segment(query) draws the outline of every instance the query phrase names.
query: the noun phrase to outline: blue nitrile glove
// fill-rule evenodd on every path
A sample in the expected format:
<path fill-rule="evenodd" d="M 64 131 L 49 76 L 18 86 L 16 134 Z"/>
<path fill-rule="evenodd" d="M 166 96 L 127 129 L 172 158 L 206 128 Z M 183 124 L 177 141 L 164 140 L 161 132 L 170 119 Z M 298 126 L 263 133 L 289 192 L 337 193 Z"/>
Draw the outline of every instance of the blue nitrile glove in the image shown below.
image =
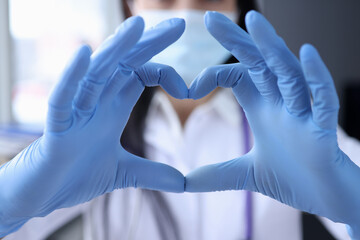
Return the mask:
<path fill-rule="evenodd" d="M 169 94 L 180 99 L 188 96 L 187 86 L 172 68 L 160 64 L 146 63 L 153 56 L 178 39 L 183 32 L 185 25 L 183 20 L 179 19 L 168 20 L 143 33 L 144 25 L 143 18 L 133 17 L 123 23 L 113 36 L 109 37 L 92 56 L 89 47 L 82 47 L 68 66 L 50 98 L 45 132 L 43 136 L 24 150 L 11 161 L 0 168 L 0 238 L 16 230 L 32 217 L 44 216 L 56 209 L 71 206 L 88 201 L 100 195 L 120 188 L 135 187 L 176 192 L 184 192 L 184 176 L 177 170 L 167 165 L 146 160 L 129 153 L 120 145 L 120 138 L 133 107 L 140 96 L 145 86 L 161 85 Z"/>
<path fill-rule="evenodd" d="M 218 86 L 225 87 L 232 87 L 235 96 L 245 112 L 254 135 L 254 146 L 249 153 L 239 158 L 226 162 L 202 167 L 186 175 L 186 191 L 197 192 L 243 189 L 258 192 L 301 210 L 329 218 L 334 221 L 350 224 L 355 233 L 354 238 L 359 238 L 360 218 L 360 188 L 356 186 L 360 181 L 360 169 L 338 147 L 336 131 L 339 105 L 337 95 L 329 72 L 314 47 L 307 44 L 302 47 L 300 53 L 300 62 L 289 50 L 284 42 L 261 14 L 253 11 L 246 16 L 246 25 L 250 35 L 224 16 L 215 12 L 206 13 L 205 22 L 210 33 L 242 63 L 212 67 L 202 72 L 189 88 L 189 97 L 197 99 L 207 94 Z M 308 87 L 313 97 L 312 105 Z"/>

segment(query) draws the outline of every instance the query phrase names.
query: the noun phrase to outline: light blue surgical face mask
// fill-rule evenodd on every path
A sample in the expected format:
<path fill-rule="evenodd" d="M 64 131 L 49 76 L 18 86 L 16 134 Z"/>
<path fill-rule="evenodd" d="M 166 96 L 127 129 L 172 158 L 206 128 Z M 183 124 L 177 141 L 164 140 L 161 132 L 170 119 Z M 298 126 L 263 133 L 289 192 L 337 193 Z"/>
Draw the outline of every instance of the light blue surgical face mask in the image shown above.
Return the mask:
<path fill-rule="evenodd" d="M 185 31 L 181 38 L 167 48 L 162 52 L 152 58 L 152 61 L 172 66 L 182 77 L 188 86 L 189 86 L 194 79 L 204 68 L 223 63 L 230 57 L 230 53 L 219 44 L 208 32 L 204 24 L 204 17 L 205 11 L 197 10 L 144 10 L 138 13 L 143 17 L 145 22 L 145 28 L 152 27 L 163 20 L 176 17 L 183 18 L 186 23 Z M 236 12 L 222 12 L 233 21 L 236 19 Z"/>

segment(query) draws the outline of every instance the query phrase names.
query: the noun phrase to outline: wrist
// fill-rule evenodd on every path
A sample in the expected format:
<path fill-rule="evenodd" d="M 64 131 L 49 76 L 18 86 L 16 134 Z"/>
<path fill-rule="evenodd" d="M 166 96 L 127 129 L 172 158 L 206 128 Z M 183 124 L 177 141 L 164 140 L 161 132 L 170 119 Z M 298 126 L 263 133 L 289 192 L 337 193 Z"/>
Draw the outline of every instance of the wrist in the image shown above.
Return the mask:
<path fill-rule="evenodd" d="M 23 220 L 12 224 L 8 224 L 4 222 L 6 221 L 0 221 L 0 240 L 6 236 L 14 232 L 15 232 L 21 228 L 28 220 Z"/>

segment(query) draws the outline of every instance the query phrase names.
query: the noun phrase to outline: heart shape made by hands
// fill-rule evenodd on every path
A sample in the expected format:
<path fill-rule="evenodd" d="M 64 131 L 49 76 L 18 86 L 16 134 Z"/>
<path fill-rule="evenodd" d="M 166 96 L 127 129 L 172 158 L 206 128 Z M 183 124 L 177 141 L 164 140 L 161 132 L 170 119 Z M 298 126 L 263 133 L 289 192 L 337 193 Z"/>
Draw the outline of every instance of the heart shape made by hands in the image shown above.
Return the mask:
<path fill-rule="evenodd" d="M 182 19 L 170 19 L 145 32 L 143 20 L 139 17 L 130 18 L 119 27 L 115 34 L 106 40 L 93 55 L 88 47 L 81 48 L 65 72 L 50 98 L 45 134 L 32 144 L 10 162 L 0 168 L 0 182 L 7 183 L 0 186 L 0 219 L 6 219 L 6 226 L 0 226 L 0 237 L 17 229 L 31 217 L 44 216 L 56 209 L 76 205 L 118 188 L 135 187 L 176 192 L 197 192 L 242 189 L 259 192 L 298 209 L 330 218 L 334 221 L 352 224 L 359 222 L 352 212 L 360 212 L 358 201 L 345 186 L 351 186 L 354 180 L 360 181 L 354 163 L 338 148 L 336 136 L 338 101 L 332 79 L 316 50 L 311 45 L 305 45 L 300 52 L 301 62 L 289 50 L 284 42 L 261 14 L 251 11 L 246 16 L 247 33 L 220 13 L 208 12 L 205 17 L 205 24 L 209 32 L 242 63 L 209 67 L 197 76 L 189 89 L 175 70 L 168 66 L 146 62 L 181 36 L 185 26 Z M 195 169 L 185 177 L 177 170 L 167 165 L 147 160 L 129 153 L 118 143 L 133 108 L 145 87 L 159 85 L 172 96 L 181 99 L 187 98 L 198 99 L 205 96 L 217 87 L 231 87 L 237 100 L 245 112 L 254 136 L 254 146 L 250 152 L 236 159 Z M 348 199 L 355 199 L 344 206 L 339 196 Z M 309 87 L 315 101 L 311 105 Z"/>

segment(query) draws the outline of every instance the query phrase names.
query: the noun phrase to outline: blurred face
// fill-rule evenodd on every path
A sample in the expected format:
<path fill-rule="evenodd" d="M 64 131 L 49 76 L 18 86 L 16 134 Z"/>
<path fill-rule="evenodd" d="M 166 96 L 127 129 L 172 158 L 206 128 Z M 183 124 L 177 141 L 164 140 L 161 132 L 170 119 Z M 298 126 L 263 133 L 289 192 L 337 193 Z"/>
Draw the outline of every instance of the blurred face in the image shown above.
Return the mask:
<path fill-rule="evenodd" d="M 187 9 L 206 10 L 226 12 L 236 11 L 236 0 L 133 0 L 128 2 L 132 5 L 133 13 L 137 14 L 138 11 L 150 9 L 159 9 L 180 10 Z"/>
<path fill-rule="evenodd" d="M 161 21 L 167 19 L 175 17 L 179 17 L 184 19 L 186 23 L 186 28 L 184 33 L 181 38 L 160 53 L 153 57 L 152 61 L 172 66 L 184 80 L 188 87 L 195 77 L 204 69 L 210 66 L 224 63 L 230 56 L 229 52 L 220 45 L 207 31 L 204 24 L 204 12 L 208 10 L 221 12 L 234 21 L 236 21 L 238 16 L 237 7 L 237 0 L 125 0 L 128 5 L 129 9 L 125 6 L 126 11 L 130 10 L 133 15 L 140 15 L 144 18 L 145 26 L 154 26 Z M 184 123 L 189 115 L 196 105 L 199 105 L 209 100 L 214 92 L 199 100 L 195 101 L 191 100 L 178 100 L 169 96 L 169 98 L 179 116 L 182 123 Z M 129 12 L 124 15 L 131 15 Z"/>
<path fill-rule="evenodd" d="M 180 39 L 179 39 L 163 51 L 152 58 L 152 61 L 163 64 L 170 65 L 179 73 L 186 83 L 189 86 L 196 76 L 205 68 L 211 66 L 224 63 L 230 56 L 229 52 L 220 45 L 209 33 L 206 29 L 204 22 L 204 15 L 206 10 L 221 12 L 234 21 L 236 21 L 237 14 L 236 9 L 237 0 L 132 0 L 128 0 L 132 14 L 142 16 L 145 22 L 145 28 L 151 27 L 167 19 L 176 17 L 184 19 L 186 24 L 185 30 Z"/>

